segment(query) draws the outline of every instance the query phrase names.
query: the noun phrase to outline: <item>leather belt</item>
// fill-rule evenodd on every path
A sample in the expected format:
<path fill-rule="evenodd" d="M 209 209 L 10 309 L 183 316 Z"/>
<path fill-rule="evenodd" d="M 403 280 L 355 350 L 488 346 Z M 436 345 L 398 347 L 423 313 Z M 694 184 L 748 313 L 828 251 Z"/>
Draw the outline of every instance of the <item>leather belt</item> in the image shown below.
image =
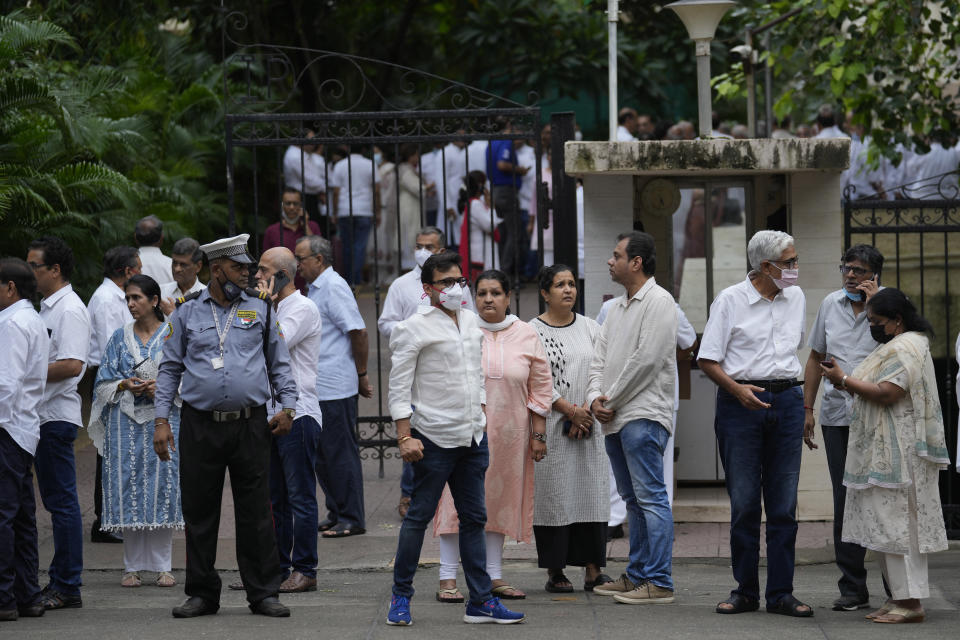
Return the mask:
<path fill-rule="evenodd" d="M 224 422 L 231 422 L 236 421 L 242 418 L 248 419 L 252 414 L 253 409 L 249 407 L 234 411 L 220 411 L 214 410 L 209 413 L 212 421 L 221 423 Z"/>
<path fill-rule="evenodd" d="M 802 385 L 803 381 L 792 379 L 778 379 L 774 380 L 734 380 L 739 384 L 744 384 L 762 387 L 765 391 L 773 393 L 779 393 L 796 386 Z"/>

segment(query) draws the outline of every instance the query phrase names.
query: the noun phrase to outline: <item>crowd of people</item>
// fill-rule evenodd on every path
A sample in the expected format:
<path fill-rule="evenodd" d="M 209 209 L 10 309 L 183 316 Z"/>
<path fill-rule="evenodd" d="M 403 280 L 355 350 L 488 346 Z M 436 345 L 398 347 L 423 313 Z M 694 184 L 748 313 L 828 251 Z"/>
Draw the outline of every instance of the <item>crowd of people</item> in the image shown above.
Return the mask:
<path fill-rule="evenodd" d="M 368 331 L 348 281 L 335 270 L 335 245 L 303 219 L 301 191 L 284 191 L 280 227 L 267 234 L 279 242 L 253 260 L 245 234 L 204 244 L 183 237 L 163 256 L 163 223 L 152 215 L 137 223 L 137 248 L 120 246 L 105 252 L 103 282 L 85 306 L 70 283 L 76 257 L 63 239 L 47 235 L 30 243 L 25 257 L 0 260 L 0 537 L 0 620 L 82 606 L 83 541 L 73 443 L 85 426 L 98 452 L 95 541 L 123 543 L 123 587 L 138 588 L 149 573 L 157 587 L 173 588 L 172 532 L 186 530 L 186 601 L 172 610 L 177 619 L 216 614 L 223 586 L 214 565 L 225 475 L 229 470 L 235 508 L 240 581 L 228 587 L 245 591 L 251 612 L 271 617 L 290 616 L 278 594 L 317 590 L 318 539 L 365 534 L 362 471 L 356 437 L 358 396 L 371 397 Z M 578 313 L 578 270 L 556 263 L 541 268 L 537 287 L 547 310 L 526 322 L 508 312 L 513 278 L 450 247 L 445 231 L 430 224 L 410 234 L 411 269 L 391 284 L 377 325 L 390 347 L 389 408 L 403 462 L 398 540 L 387 624 L 412 625 L 413 580 L 428 525 L 440 541 L 437 601 L 465 604 L 464 622 L 515 624 L 525 617 L 502 603 L 527 597 L 503 572 L 505 538 L 534 543 L 550 594 L 574 591 L 567 567 L 584 567 L 583 589 L 625 605 L 674 603 L 672 464 L 677 402 L 677 352 L 693 347 L 697 337 L 670 293 L 657 283 L 655 239 L 637 230 L 618 236 L 606 265 L 623 294 L 607 302 L 597 322 Z M 805 297 L 798 284 L 800 259 L 789 234 L 764 229 L 748 241 L 749 275 L 717 295 L 699 346 L 698 365 L 718 385 L 715 428 L 731 506 L 731 557 L 735 587 L 715 611 L 733 615 L 759 609 L 761 504 L 766 515 L 767 578 L 763 595 L 767 612 L 809 618 L 814 609 L 794 596 L 797 491 L 803 442 L 816 449 L 814 405 L 823 386 L 820 419 L 834 493 L 836 556 L 841 575 L 835 609 L 853 611 L 869 606 L 864 549 L 878 551 L 888 599 L 867 617 L 878 623 L 921 622 L 928 593 L 927 555 L 947 547 L 936 476 L 949 462 L 929 342 L 933 329 L 901 291 L 880 286 L 884 257 L 871 245 L 849 247 L 840 262 L 842 289 L 824 299 L 805 344 Z M 611 513 L 621 501 L 629 531 L 629 562 L 618 579 L 603 573 Z M 43 506 L 52 514 L 54 553 L 45 588 L 39 586 L 34 469 Z M 460 200 L 467 212 L 485 182 L 482 174 Z M 507 180 L 516 166 L 513 144 L 501 149 Z M 466 578 L 466 595 L 456 586 L 459 564 Z M 797 353 L 806 343 L 811 352 L 804 368 Z M 324 491 L 325 516 L 319 507 L 316 485 Z M 506 231 L 522 233 L 520 217 Z"/>

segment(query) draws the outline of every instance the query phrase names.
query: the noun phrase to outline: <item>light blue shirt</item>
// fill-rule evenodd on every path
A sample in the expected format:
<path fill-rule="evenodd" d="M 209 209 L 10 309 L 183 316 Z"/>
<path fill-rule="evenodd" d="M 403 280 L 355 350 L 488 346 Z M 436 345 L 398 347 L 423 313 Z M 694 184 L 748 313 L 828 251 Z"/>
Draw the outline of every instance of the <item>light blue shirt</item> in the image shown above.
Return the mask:
<path fill-rule="evenodd" d="M 225 330 L 231 307 L 223 308 L 213 300 L 208 290 L 204 290 L 198 298 L 186 302 L 178 308 L 168 323 L 155 393 L 156 417 L 167 418 L 182 377 L 181 399 L 198 410 L 232 411 L 265 404 L 271 397 L 270 388 L 272 384 L 282 409 L 295 409 L 298 393 L 289 361 L 289 354 L 275 315 L 271 314 L 266 353 L 269 364 L 264 357 L 263 338 L 267 309 L 266 302 L 242 293 L 240 303 L 224 343 L 222 367 L 215 369 L 211 360 L 220 356 L 219 338 L 211 307 L 217 314 L 221 330 Z"/>
<path fill-rule="evenodd" d="M 351 397 L 358 394 L 358 377 L 348 332 L 366 328 L 352 291 L 344 279 L 332 268 L 327 267 L 308 287 L 308 297 L 318 306 L 322 322 L 321 347 L 317 370 L 317 392 L 319 401 L 335 400 Z"/>

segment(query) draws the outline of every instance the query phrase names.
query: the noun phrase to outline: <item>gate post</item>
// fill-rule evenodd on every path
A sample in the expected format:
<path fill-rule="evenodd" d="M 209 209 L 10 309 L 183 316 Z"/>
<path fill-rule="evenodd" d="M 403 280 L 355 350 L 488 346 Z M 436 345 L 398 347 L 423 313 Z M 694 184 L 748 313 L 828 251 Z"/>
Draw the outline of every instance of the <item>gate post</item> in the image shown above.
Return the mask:
<path fill-rule="evenodd" d="M 564 171 L 564 156 L 565 142 L 575 140 L 575 114 L 571 112 L 559 112 L 551 114 L 551 156 L 552 178 L 552 202 L 554 231 L 553 235 L 555 262 L 570 266 L 576 278 L 581 278 L 583 274 L 578 273 L 578 230 L 576 206 L 576 180 Z M 546 219 L 545 207 L 541 211 L 542 219 Z"/>

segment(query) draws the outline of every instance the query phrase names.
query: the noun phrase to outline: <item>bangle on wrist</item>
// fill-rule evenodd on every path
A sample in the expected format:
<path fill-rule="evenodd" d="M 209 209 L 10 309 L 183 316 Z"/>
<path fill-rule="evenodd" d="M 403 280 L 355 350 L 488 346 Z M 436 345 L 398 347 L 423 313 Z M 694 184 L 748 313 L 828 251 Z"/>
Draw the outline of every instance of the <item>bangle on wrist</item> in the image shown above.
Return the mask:
<path fill-rule="evenodd" d="M 397 442 L 398 446 L 407 440 L 412 439 L 412 436 L 408 434 L 409 435 L 405 435 L 398 437 Z"/>
<path fill-rule="evenodd" d="M 846 390 L 847 387 L 846 382 L 849 377 L 849 375 L 844 375 L 841 380 L 840 384 L 840 388 L 844 390 Z"/>
<path fill-rule="evenodd" d="M 807 410 L 813 411 L 813 407 L 812 406 L 808 406 L 804 405 L 804 409 Z"/>

